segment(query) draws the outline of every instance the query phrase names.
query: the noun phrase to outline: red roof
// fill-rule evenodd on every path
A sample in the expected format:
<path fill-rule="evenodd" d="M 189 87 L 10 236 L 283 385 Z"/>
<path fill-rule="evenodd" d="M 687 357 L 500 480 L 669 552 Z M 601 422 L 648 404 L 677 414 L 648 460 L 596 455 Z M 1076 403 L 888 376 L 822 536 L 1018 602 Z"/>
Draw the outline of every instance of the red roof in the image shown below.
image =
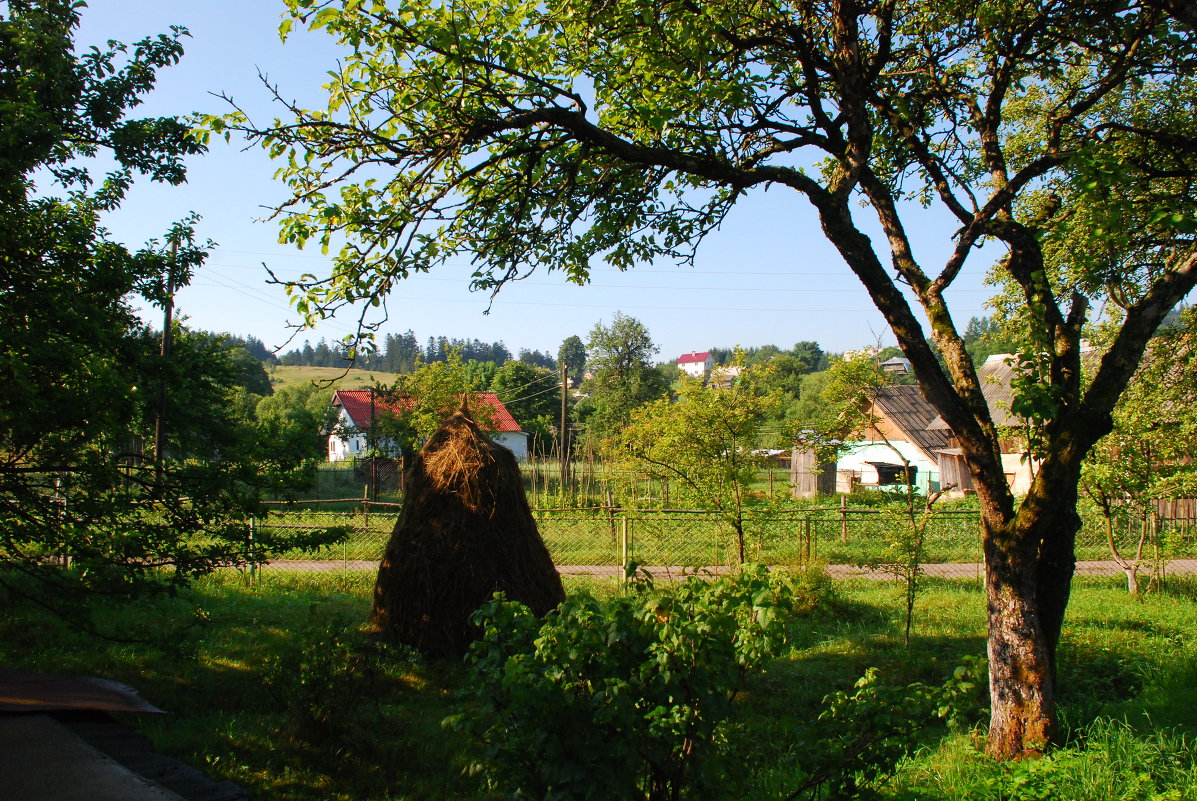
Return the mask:
<path fill-rule="evenodd" d="M 371 421 L 371 399 L 374 391 L 368 390 L 336 390 L 332 400 L 333 406 L 342 406 L 347 414 L 352 425 L 363 430 L 368 429 Z M 485 407 L 489 409 L 490 425 L 487 429 L 493 432 L 518 432 L 522 430 L 510 413 L 494 392 L 484 392 L 471 395 L 470 404 L 472 408 Z M 410 406 L 410 401 L 387 402 L 381 396 L 374 396 L 374 413 L 385 410 L 399 415 Z"/>
<path fill-rule="evenodd" d="M 692 352 L 688 354 L 684 354 L 676 360 L 678 364 L 695 363 L 704 363 L 710 356 L 710 352 Z"/>

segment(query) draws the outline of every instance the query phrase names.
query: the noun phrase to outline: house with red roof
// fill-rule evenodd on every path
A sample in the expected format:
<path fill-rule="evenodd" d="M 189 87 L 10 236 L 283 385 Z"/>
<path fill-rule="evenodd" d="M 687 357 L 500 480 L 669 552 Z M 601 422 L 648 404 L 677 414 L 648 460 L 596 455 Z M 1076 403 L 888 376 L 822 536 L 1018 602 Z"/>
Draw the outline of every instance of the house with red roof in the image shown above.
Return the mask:
<path fill-rule="evenodd" d="M 368 435 L 374 421 L 382 414 L 402 415 L 410 406 L 410 402 L 387 400 L 371 389 L 357 390 L 336 390 L 331 402 L 338 420 L 329 435 L 328 460 L 334 462 L 365 456 L 368 450 Z M 472 395 L 468 403 L 472 409 L 486 411 L 477 417 L 488 422 L 484 427 L 495 442 L 511 450 L 520 462 L 528 459 L 528 433 L 522 429 L 494 392 L 480 392 Z"/>
<path fill-rule="evenodd" d="M 711 372 L 714 366 L 714 361 L 710 352 L 693 352 L 680 356 L 677 360 L 677 365 L 682 372 L 692 377 L 703 378 Z"/>

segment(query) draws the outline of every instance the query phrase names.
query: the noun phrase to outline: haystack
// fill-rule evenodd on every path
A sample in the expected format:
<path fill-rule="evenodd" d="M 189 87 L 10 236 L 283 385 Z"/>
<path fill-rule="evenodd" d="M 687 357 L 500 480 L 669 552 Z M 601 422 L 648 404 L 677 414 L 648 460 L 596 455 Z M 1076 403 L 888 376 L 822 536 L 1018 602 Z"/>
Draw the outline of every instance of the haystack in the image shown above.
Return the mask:
<path fill-rule="evenodd" d="M 489 439 L 464 407 L 429 439 L 407 470 L 405 502 L 380 564 L 371 619 L 379 632 L 434 656 L 462 656 L 477 634 L 468 617 L 498 590 L 542 616 L 565 599 L 561 581 L 538 531 L 524 493 L 519 468 L 512 452 Z"/>

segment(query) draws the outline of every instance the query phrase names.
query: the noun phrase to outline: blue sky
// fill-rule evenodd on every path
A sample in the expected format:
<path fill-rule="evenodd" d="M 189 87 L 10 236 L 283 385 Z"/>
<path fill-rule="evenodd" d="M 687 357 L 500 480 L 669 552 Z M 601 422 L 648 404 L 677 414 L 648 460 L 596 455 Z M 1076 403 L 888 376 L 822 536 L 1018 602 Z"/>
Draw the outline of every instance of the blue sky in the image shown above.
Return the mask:
<path fill-rule="evenodd" d="M 575 334 L 584 338 L 597 321 L 608 322 L 617 310 L 643 321 L 660 347 L 661 361 L 713 346 L 790 344 L 813 339 L 832 352 L 894 340 L 859 284 L 821 234 L 813 210 L 794 192 L 776 188 L 744 197 L 723 227 L 703 243 L 693 269 L 660 262 L 624 273 L 598 266 L 588 287 L 569 286 L 559 274 L 539 274 L 504 289 L 487 315 L 488 295 L 469 292 L 466 263 L 407 280 L 388 300 L 389 318 L 383 332 L 414 331 L 419 339 L 442 336 L 504 342 L 514 352 L 523 347 L 555 353 L 562 339 Z M 267 284 L 263 262 L 282 277 L 323 273 L 328 262 L 315 248 L 302 251 L 278 243 L 276 225 L 260 220 L 286 193 L 272 178 L 275 167 L 263 151 L 214 140 L 210 153 L 191 162 L 185 187 L 137 186 L 122 209 L 105 222 L 115 238 L 135 246 L 164 233 L 171 223 L 193 210 L 202 216 L 197 234 L 218 244 L 205 267 L 178 297 L 178 309 L 198 328 L 256 336 L 272 347 L 284 344 L 296 319 L 281 288 Z M 182 63 L 161 73 L 158 88 L 137 114 L 218 113 L 228 108 L 213 93 L 227 92 L 260 123 L 276 116 L 257 72 L 265 73 L 287 96 L 308 107 L 320 106 L 326 71 L 335 68 L 337 51 L 326 34 L 295 31 L 284 46 L 276 36 L 283 4 L 269 0 L 95 0 L 84 12 L 79 41 L 85 46 L 113 39 L 128 42 L 181 25 L 191 30 Z M 959 327 L 982 313 L 991 290 L 982 284 L 987 261 L 977 257 L 950 296 Z M 932 212 L 920 212 L 910 227 L 931 269 L 947 254 L 951 221 Z M 299 334 L 295 342 L 338 339 L 353 329 L 353 317 L 346 315 Z"/>

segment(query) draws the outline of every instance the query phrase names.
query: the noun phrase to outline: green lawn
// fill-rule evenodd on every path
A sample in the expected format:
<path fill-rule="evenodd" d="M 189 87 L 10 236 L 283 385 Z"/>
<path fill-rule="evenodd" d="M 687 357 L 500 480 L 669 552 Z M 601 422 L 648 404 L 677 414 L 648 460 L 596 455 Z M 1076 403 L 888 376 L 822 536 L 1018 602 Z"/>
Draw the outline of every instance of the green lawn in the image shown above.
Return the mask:
<path fill-rule="evenodd" d="M 268 370 L 271 382 L 275 389 L 297 384 L 306 384 L 316 382 L 329 383 L 339 389 L 365 389 L 376 383 L 391 384 L 397 378 L 396 374 L 374 371 L 328 367 L 288 366 L 276 365 Z"/>
<path fill-rule="evenodd" d="M 359 633 L 369 607 L 373 576 L 368 573 L 297 574 L 268 569 L 256 585 L 234 570 L 207 578 L 180 596 L 119 609 L 96 606 L 98 621 L 123 639 L 149 638 L 154 644 L 98 640 L 57 619 L 14 607 L 0 622 L 0 663 L 35 670 L 107 676 L 135 687 L 171 714 L 134 720 L 163 750 L 247 787 L 256 799 L 497 799 L 467 767 L 482 756 L 482 748 L 441 725 L 466 677 L 462 668 L 376 644 Z M 877 788 L 881 797 L 899 799 L 1197 799 L 1197 585 L 1173 578 L 1166 594 L 1132 601 L 1115 581 L 1077 581 L 1060 652 L 1061 702 L 1069 736 L 1064 748 L 1048 759 L 1014 766 L 992 763 L 977 751 L 980 732 L 952 734 L 935 727 L 917 741 L 893 778 Z M 866 668 L 877 667 L 886 683 L 941 682 L 963 657 L 984 655 L 984 601 L 974 582 L 928 581 L 917 606 L 913 644 L 902 647 L 898 587 L 890 582 L 840 582 L 815 614 L 796 620 L 789 649 L 749 684 L 723 734 L 727 759 L 719 798 L 767 799 L 784 797 L 804 779 L 802 765 L 821 734 L 820 701 L 829 692 L 849 689 Z M 589 591 L 613 592 L 614 584 L 591 581 Z"/>

